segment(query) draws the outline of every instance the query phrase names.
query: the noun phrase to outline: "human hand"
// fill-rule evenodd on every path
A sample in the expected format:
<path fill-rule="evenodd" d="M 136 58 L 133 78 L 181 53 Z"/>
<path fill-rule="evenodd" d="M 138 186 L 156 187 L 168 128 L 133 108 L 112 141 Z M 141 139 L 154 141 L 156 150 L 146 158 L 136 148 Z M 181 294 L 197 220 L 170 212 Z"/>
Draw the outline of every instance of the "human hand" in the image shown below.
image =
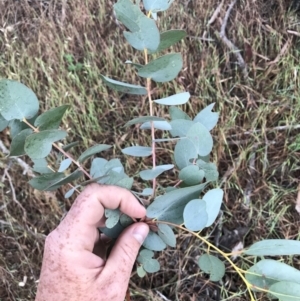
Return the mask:
<path fill-rule="evenodd" d="M 97 301 L 108 300 L 115 301 L 124 300 L 132 268 L 140 247 L 148 233 L 149 229 L 145 223 L 136 223 L 125 229 L 118 239 L 106 261 L 93 253 L 95 244 L 101 239 L 97 227 L 103 227 L 105 222 L 104 209 L 114 209 L 118 208 L 124 213 L 135 218 L 143 218 L 146 213 L 145 209 L 130 192 L 120 187 L 108 186 L 101 186 L 97 184 L 91 184 L 78 197 L 66 216 L 55 230 L 50 233 L 46 239 L 42 268 L 36 297 L 36 301 L 86 301 L 90 300 Z"/>

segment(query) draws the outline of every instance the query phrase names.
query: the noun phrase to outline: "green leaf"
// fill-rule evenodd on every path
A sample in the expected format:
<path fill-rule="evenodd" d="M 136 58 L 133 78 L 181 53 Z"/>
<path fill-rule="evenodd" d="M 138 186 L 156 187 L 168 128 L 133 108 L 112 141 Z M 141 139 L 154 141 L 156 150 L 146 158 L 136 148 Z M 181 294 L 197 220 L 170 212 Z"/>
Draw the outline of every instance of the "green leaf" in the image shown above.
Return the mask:
<path fill-rule="evenodd" d="M 181 69 L 183 65 L 181 54 L 177 53 L 170 53 L 172 54 L 167 54 L 163 56 L 151 61 L 140 69 L 139 68 L 138 75 L 145 78 L 150 78 L 157 82 L 167 82 L 173 80 L 177 76 Z"/>
<path fill-rule="evenodd" d="M 51 109 L 48 111 L 37 117 L 34 123 L 35 126 L 39 128 L 40 131 L 47 130 L 58 129 L 64 114 L 66 111 L 70 106 L 68 105 L 64 105 L 59 107 Z"/>
<path fill-rule="evenodd" d="M 154 13 L 167 10 L 174 1 L 175 0 L 143 0 L 143 3 L 146 10 L 149 11 L 154 12 Z"/>
<path fill-rule="evenodd" d="M 134 179 L 129 177 L 125 177 L 123 178 L 117 182 L 115 183 L 111 183 L 115 185 L 126 189 L 129 190 L 132 188 L 134 180 L 132 180 Z"/>
<path fill-rule="evenodd" d="M 170 132 L 170 133 L 173 137 L 179 136 L 177 137 L 186 137 L 187 133 L 189 130 L 194 124 L 191 120 L 177 119 L 171 121 L 170 124 L 172 128 L 172 129 Z"/>
<path fill-rule="evenodd" d="M 144 180 L 151 180 L 157 177 L 164 172 L 173 168 L 174 168 L 174 165 L 170 164 L 166 164 L 168 165 L 163 165 L 157 166 L 153 169 L 144 170 L 140 172 L 140 177 Z"/>
<path fill-rule="evenodd" d="M 78 159 L 78 162 L 82 163 L 83 162 L 92 156 L 98 153 L 108 149 L 112 147 L 111 146 L 106 144 L 99 144 L 91 147 L 82 153 Z"/>
<path fill-rule="evenodd" d="M 193 199 L 195 200 L 192 200 L 185 206 L 183 214 L 184 222 L 186 228 L 192 231 L 198 231 L 202 230 L 205 226 L 208 220 L 208 216 L 206 210 L 206 204 L 203 200 L 197 199 Z"/>
<path fill-rule="evenodd" d="M 131 146 L 133 147 L 128 147 L 122 150 L 122 153 L 126 155 L 134 156 L 139 157 L 147 157 L 151 155 L 152 153 L 152 149 L 151 147 L 135 146 Z"/>
<path fill-rule="evenodd" d="M 49 169 L 47 160 L 44 158 L 40 158 L 42 159 L 36 159 L 32 160 L 34 164 L 33 167 L 33 171 L 43 174 L 48 173 L 52 173 L 54 172 L 50 169 Z"/>
<path fill-rule="evenodd" d="M 190 200 L 198 197 L 200 193 L 205 187 L 206 183 L 198 185 L 184 188 L 172 190 L 161 196 L 156 197 L 154 201 L 148 206 L 147 211 L 147 217 L 151 218 L 155 218 L 162 221 L 167 221 L 179 224 L 183 223 L 183 211 L 185 206 Z"/>
<path fill-rule="evenodd" d="M 171 130 L 172 128 L 170 124 L 166 121 L 153 121 L 153 125 L 155 129 L 164 130 Z M 140 129 L 151 129 L 151 123 L 149 122 L 147 122 L 143 124 L 140 127 Z"/>
<path fill-rule="evenodd" d="M 161 139 L 154 139 L 153 142 L 165 142 L 174 141 L 172 142 L 177 141 L 178 141 L 182 138 L 163 138 Z"/>
<path fill-rule="evenodd" d="M 291 282 L 286 281 L 282 281 L 274 284 L 270 286 L 269 291 L 270 294 L 277 298 L 281 301 L 293 301 L 300 300 L 300 284 L 295 283 L 290 281 Z"/>
<path fill-rule="evenodd" d="M 143 266 L 138 266 L 137 269 L 137 273 L 140 278 L 143 278 L 146 274 L 146 272 L 143 268 Z"/>
<path fill-rule="evenodd" d="M 197 114 L 193 121 L 195 122 L 199 122 L 202 124 L 209 130 L 213 129 L 216 124 L 217 124 L 219 116 L 219 114 L 211 111 L 213 108 L 215 104 L 216 103 L 213 103 L 211 104 Z"/>
<path fill-rule="evenodd" d="M 9 121 L 15 119 L 23 120 L 24 118 L 29 119 L 36 115 L 39 109 L 39 103 L 37 98 L 33 91 L 21 83 L 13 80 L 4 79 L 0 81 L 0 113 L 3 117 L 5 119 Z"/>
<path fill-rule="evenodd" d="M 49 173 L 38 176 L 30 180 L 29 183 L 32 187 L 38 190 L 45 190 L 54 183 L 64 178 L 65 177 L 64 173 L 60 173 L 54 172 L 53 173 Z"/>
<path fill-rule="evenodd" d="M 133 66 L 138 70 L 144 65 L 140 64 L 131 62 L 133 61 L 127 60 L 126 59 L 125 64 L 129 64 Z"/>
<path fill-rule="evenodd" d="M 70 198 L 73 194 L 75 191 L 76 187 L 72 188 L 65 193 L 64 198 Z"/>
<path fill-rule="evenodd" d="M 190 120 L 192 119 L 184 112 L 180 109 L 176 107 L 172 106 L 169 109 L 169 113 L 171 117 L 171 120 L 181 119 Z"/>
<path fill-rule="evenodd" d="M 143 116 L 141 117 L 135 118 L 126 123 L 125 126 L 126 127 L 133 125 L 142 123 L 150 121 L 164 121 L 164 119 L 159 117 L 153 116 Z"/>
<path fill-rule="evenodd" d="M 245 277 L 247 281 L 251 283 L 253 287 L 252 289 L 256 291 L 255 287 L 264 289 L 269 290 L 270 286 L 277 282 L 286 281 L 294 282 L 300 284 L 300 271 L 282 262 L 270 259 L 265 259 L 260 261 L 247 270 Z"/>
<path fill-rule="evenodd" d="M 127 215 L 123 213 L 123 215 L 122 213 L 119 220 L 121 225 L 125 227 L 127 227 L 133 223 L 133 222 L 132 218 Z"/>
<path fill-rule="evenodd" d="M 53 143 L 66 137 L 67 135 L 68 134 L 64 131 L 60 130 L 48 130 L 37 133 L 34 133 L 30 135 L 26 138 L 24 150 L 31 159 L 37 159 L 44 158 L 50 154 L 52 147 L 52 143 Z"/>
<path fill-rule="evenodd" d="M 200 123 L 196 123 L 188 130 L 187 134 L 187 138 L 192 141 L 193 144 L 197 152 L 200 156 L 204 156 L 208 155 L 211 151 L 213 146 L 213 140 L 208 130 L 205 126 Z"/>
<path fill-rule="evenodd" d="M 161 33 L 160 38 L 160 43 L 156 51 L 154 52 L 159 52 L 164 50 L 168 48 L 178 42 L 182 39 L 186 37 L 187 33 L 183 30 L 171 30 Z"/>
<path fill-rule="evenodd" d="M 158 223 L 158 234 L 163 241 L 168 245 L 172 247 L 175 247 L 176 245 L 176 237 L 172 229 L 169 225 L 160 223 Z"/>
<path fill-rule="evenodd" d="M 109 228 L 113 228 L 119 221 L 121 213 L 119 209 L 105 209 L 105 217 L 107 218 L 105 222 L 106 227 Z"/>
<path fill-rule="evenodd" d="M 154 100 L 154 102 L 159 104 L 166 105 L 179 105 L 184 104 L 188 101 L 190 97 L 190 93 L 188 92 L 182 92 L 168 97 L 156 100 Z"/>
<path fill-rule="evenodd" d="M 109 162 L 105 159 L 101 158 L 94 158 L 92 161 L 90 172 L 92 178 L 96 178 L 104 176 L 107 171 L 108 170 L 104 170 L 104 166 Z"/>
<path fill-rule="evenodd" d="M 206 228 L 207 227 L 211 226 L 216 219 L 219 213 L 221 207 L 223 196 L 223 190 L 218 188 L 214 189 L 212 189 L 207 192 L 203 197 L 204 202 L 205 200 L 206 206 L 206 211 L 208 216 L 208 220 L 206 224 Z"/>
<path fill-rule="evenodd" d="M 193 164 L 189 161 L 192 159 L 196 159 L 198 155 L 195 147 L 192 141 L 188 139 L 185 138 L 178 141 L 175 147 L 174 152 L 174 159 L 179 169 L 182 169 L 187 166 Z"/>
<path fill-rule="evenodd" d="M 66 158 L 68 159 L 64 159 L 60 164 L 60 168 L 59 166 L 58 172 L 63 172 L 71 165 L 72 161 L 70 158 Z"/>
<path fill-rule="evenodd" d="M 166 248 L 166 245 L 160 237 L 155 233 L 150 230 L 150 231 L 143 244 L 143 246 L 147 249 L 155 251 L 161 251 Z"/>
<path fill-rule="evenodd" d="M 261 241 L 257 242 L 252 245 L 246 250 L 242 253 L 249 255 L 258 256 L 273 256 L 294 255 L 299 255 L 300 253 L 300 241 L 284 239 L 268 239 Z"/>
<path fill-rule="evenodd" d="M 213 281 L 220 281 L 223 277 L 225 274 L 225 266 L 223 262 L 218 258 L 212 255 L 206 254 L 204 254 L 200 256 L 198 260 L 198 264 L 201 270 L 202 270 L 206 273 L 210 274 L 210 280 Z"/>
<path fill-rule="evenodd" d="M 10 156 L 21 156 L 27 153 L 25 151 L 24 148 L 26 137 L 33 133 L 33 130 L 28 128 L 21 131 L 21 132 L 14 137 L 11 143 L 10 152 Z"/>
<path fill-rule="evenodd" d="M 81 177 L 82 177 L 83 173 L 83 172 L 79 170 L 75 170 L 74 172 L 67 176 L 53 183 L 43 190 L 52 191 L 57 189 L 63 185 L 70 183 L 76 180 Z"/>
<path fill-rule="evenodd" d="M 151 188 L 145 188 L 141 194 L 143 196 L 151 196 L 153 193 L 153 189 Z"/>
<path fill-rule="evenodd" d="M 160 40 L 160 35 L 157 27 L 155 21 L 149 18 L 143 13 L 141 11 L 138 5 L 134 5 L 130 0 L 120 0 L 114 5 L 114 9 L 118 20 L 124 24 L 131 32 L 124 32 L 124 36 L 131 46 L 138 50 L 142 50 L 147 49 L 153 51 L 157 50 Z"/>
<path fill-rule="evenodd" d="M 196 163 L 199 167 L 201 169 L 204 171 L 206 180 L 208 182 L 213 181 L 217 181 L 219 176 L 219 174 L 217 170 L 217 168 L 215 164 L 210 162 L 206 162 L 200 159 L 196 161 Z"/>
<path fill-rule="evenodd" d="M 159 262 L 155 259 L 151 258 L 155 255 L 154 254 L 152 251 L 146 249 L 142 249 L 144 250 L 141 250 L 138 257 L 137 256 L 137 261 L 142 264 L 143 269 L 147 272 L 149 273 L 153 273 L 159 271 L 160 267 L 160 266 Z"/>
<path fill-rule="evenodd" d="M 99 228 L 101 232 L 105 234 L 107 237 L 115 239 L 119 237 L 119 236 L 125 228 L 119 222 L 112 228 L 103 227 Z"/>
<path fill-rule="evenodd" d="M 73 142 L 62 147 L 63 150 L 67 152 L 69 150 L 73 147 L 77 146 L 79 143 L 79 141 L 74 141 L 76 142 Z"/>
<path fill-rule="evenodd" d="M 16 119 L 12 120 L 9 123 L 10 134 L 11 138 L 13 138 L 23 130 L 26 129 L 31 128 L 28 125 L 23 122 Z M 28 119 L 27 121 L 29 121 Z"/>
<path fill-rule="evenodd" d="M 148 93 L 147 92 L 146 88 L 141 86 L 135 85 L 130 84 L 114 80 L 100 74 L 101 79 L 102 79 L 107 86 L 114 90 L 119 92 L 137 95 L 145 95 Z"/>
<path fill-rule="evenodd" d="M 191 165 L 184 167 L 179 173 L 179 179 L 183 181 L 186 184 L 190 186 L 199 184 L 200 183 L 201 183 L 204 177 L 204 172 L 203 170 L 199 170 L 199 167 L 195 165 Z"/>
<path fill-rule="evenodd" d="M 8 120 L 4 119 L 4 118 L 0 113 L 0 132 L 2 131 L 8 126 L 9 122 Z"/>

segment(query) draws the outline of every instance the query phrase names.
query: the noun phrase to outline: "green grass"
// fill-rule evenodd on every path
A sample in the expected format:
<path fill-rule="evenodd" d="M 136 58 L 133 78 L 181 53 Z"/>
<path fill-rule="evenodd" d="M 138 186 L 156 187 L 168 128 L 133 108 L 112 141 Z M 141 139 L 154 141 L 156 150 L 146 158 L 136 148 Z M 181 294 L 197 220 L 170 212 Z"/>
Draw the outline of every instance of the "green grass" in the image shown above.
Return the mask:
<path fill-rule="evenodd" d="M 155 90 L 154 97 L 163 97 L 172 93 L 187 90 L 192 96 L 189 104 L 182 107 L 192 116 L 208 104 L 215 102 L 215 110 L 220 112 L 220 120 L 214 132 L 215 146 L 212 159 L 217 163 L 224 190 L 224 221 L 227 227 L 233 229 L 238 226 L 250 226 L 251 230 L 246 240 L 246 245 L 264 238 L 284 238 L 299 239 L 299 215 L 294 209 L 299 179 L 299 128 L 293 129 L 300 121 L 300 67 L 299 37 L 288 34 L 286 30 L 300 31 L 299 16 L 287 9 L 281 1 L 272 1 L 273 5 L 265 6 L 263 1 L 240 1 L 231 14 L 226 32 L 229 39 L 245 54 L 245 42 L 252 46 L 252 55 L 247 62 L 249 70 L 249 81 L 245 82 L 233 56 L 219 38 L 220 19 L 208 28 L 207 24 L 219 1 L 175 1 L 172 7 L 159 21 L 159 29 L 181 28 L 186 30 L 189 37 L 171 50 L 183 53 L 184 67 L 176 80 L 168 84 L 153 86 Z M 130 118 L 148 113 L 147 100 L 134 96 L 119 95 L 102 84 L 99 74 L 105 74 L 116 79 L 138 84 L 144 84 L 143 80 L 137 77 L 133 69 L 123 63 L 128 59 L 143 63 L 143 57 L 127 45 L 112 14 L 112 7 L 97 0 L 87 0 L 83 2 L 73 1 L 66 9 L 66 18 L 60 27 L 61 8 L 59 3 L 50 4 L 50 9 L 45 13 L 27 4 L 0 4 L 0 77 L 20 80 L 35 92 L 41 102 L 41 111 L 65 104 L 70 104 L 71 108 L 63 122 L 63 127 L 69 130 L 71 140 L 80 140 L 81 146 L 76 149 L 77 154 L 94 143 L 106 143 L 116 145 L 111 155 L 120 157 L 125 163 L 128 174 L 134 175 L 150 162 L 121 157 L 120 149 L 130 143 L 145 144 L 149 137 L 136 128 L 129 131 L 122 127 Z M 63 198 L 63 190 L 51 195 L 34 191 L 26 183 L 26 176 L 20 177 L 21 169 L 3 156 L 0 167 L 4 174 L 5 167 L 12 179 L 18 202 L 25 208 L 26 216 L 22 208 L 13 202 L 8 178 L 3 176 L 4 184 L 0 199 L 0 225 L 2 233 L 0 237 L 0 280 L 0 300 L 33 300 L 35 292 L 35 282 L 38 278 L 43 246 L 43 234 L 48 234 L 59 222 L 62 215 L 70 206 L 70 202 Z M 134 275 L 131 282 L 133 300 L 163 300 L 159 293 L 173 300 L 198 300 L 206 287 L 212 293 L 219 285 L 207 281 L 207 277 L 197 269 L 195 258 L 207 249 L 188 235 L 181 233 L 179 247 L 158 255 L 164 269 L 154 276 L 150 275 L 141 280 Z M 220 289 L 222 300 L 247 300 L 245 289 L 230 267 L 223 285 Z M 69 72 L 66 56 L 71 56 L 75 65 L 82 64 L 76 72 Z M 172 150 L 159 153 L 159 160 L 168 162 Z M 9 147 L 10 139 L 7 132 L 2 132 L 0 138 Z M 250 186 L 250 203 L 245 203 L 245 189 Z M 167 110 L 156 107 L 156 114 L 167 117 Z M 23 280 L 23 275 L 29 277 L 24 288 L 17 284 Z M 251 265 L 247 260 L 239 259 L 241 267 Z M 205 32 L 213 41 L 199 40 Z M 299 261 L 294 260 L 290 264 L 300 267 Z M 224 17 L 226 6 L 221 11 L 220 18 Z M 287 50 L 281 51 L 288 40 Z M 161 178 L 161 184 L 169 180 Z"/>

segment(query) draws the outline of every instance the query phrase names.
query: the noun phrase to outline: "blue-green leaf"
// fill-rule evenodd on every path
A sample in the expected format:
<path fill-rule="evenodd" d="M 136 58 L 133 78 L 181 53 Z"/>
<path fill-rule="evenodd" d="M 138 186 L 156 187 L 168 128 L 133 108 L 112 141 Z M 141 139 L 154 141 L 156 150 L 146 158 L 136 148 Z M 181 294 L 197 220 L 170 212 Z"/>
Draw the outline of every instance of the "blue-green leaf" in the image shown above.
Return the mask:
<path fill-rule="evenodd" d="M 207 192 L 203 197 L 204 202 L 205 200 L 206 206 L 206 210 L 208 217 L 207 224 L 206 222 L 206 227 L 207 227 L 211 226 L 216 219 L 219 213 L 221 207 L 223 196 L 223 190 L 218 188 L 214 189 L 212 189 Z"/>
<path fill-rule="evenodd" d="M 196 163 L 199 167 L 201 169 L 204 171 L 206 180 L 208 182 L 213 181 L 217 181 L 219 176 L 219 174 L 217 170 L 217 168 L 215 164 L 210 162 L 206 162 L 203 160 L 200 159 L 196 161 Z"/>
<path fill-rule="evenodd" d="M 111 146 L 106 144 L 99 144 L 91 147 L 82 153 L 78 159 L 78 161 L 82 163 L 83 162 L 87 159 L 96 154 L 103 151 L 108 149 L 112 147 Z"/>
<path fill-rule="evenodd" d="M 75 187 L 73 188 L 72 188 L 65 193 L 64 198 L 69 198 L 74 194 L 76 187 Z"/>
<path fill-rule="evenodd" d="M 192 119 L 184 112 L 180 109 L 174 106 L 171 106 L 169 109 L 169 113 L 171 117 L 171 120 L 181 119 L 190 120 Z"/>
<path fill-rule="evenodd" d="M 179 179 L 183 181 L 186 184 L 190 186 L 199 184 L 203 179 L 205 174 L 203 170 L 199 170 L 199 167 L 196 165 L 191 165 L 184 167 L 179 173 Z"/>
<path fill-rule="evenodd" d="M 248 249 L 244 251 L 244 254 L 256 256 L 273 256 L 294 255 L 299 255 L 300 253 L 300 241 L 284 239 L 267 239 L 255 243 L 248 248 Z"/>
<path fill-rule="evenodd" d="M 190 93 L 188 92 L 182 92 L 168 97 L 156 100 L 154 100 L 154 102 L 159 104 L 166 105 L 179 105 L 184 104 L 188 101 L 190 97 Z"/>
<path fill-rule="evenodd" d="M 46 130 L 38 133 L 34 133 L 30 135 L 26 138 L 24 149 L 28 156 L 32 159 L 37 159 L 44 158 L 50 154 L 52 147 L 52 143 L 53 143 L 66 137 L 67 135 L 68 134 L 64 131 L 60 130 Z"/>
<path fill-rule="evenodd" d="M 279 299 L 281 301 L 300 301 L 300 284 L 290 281 L 282 281 L 274 284 L 270 286 L 269 290 L 269 294 L 273 295 L 274 297 Z"/>
<path fill-rule="evenodd" d="M 48 184 L 50 185 L 43 190 L 51 191 L 55 190 L 62 186 L 63 185 L 70 183 L 82 177 L 83 173 L 81 170 L 75 170 L 74 172 L 67 176 L 57 181 L 52 182 L 54 183 L 50 183 Z"/>
<path fill-rule="evenodd" d="M 154 121 L 152 122 L 155 129 L 164 130 L 171 130 L 172 128 L 170 124 L 166 121 Z M 140 128 L 141 129 L 151 129 L 151 122 L 147 122 L 143 124 L 142 124 Z"/>
<path fill-rule="evenodd" d="M 13 80 L 4 79 L 0 81 L 0 113 L 3 117 L 5 119 L 9 121 L 15 119 L 23 120 L 24 118 L 29 119 L 35 116 L 39 109 L 39 103 L 37 98 L 33 91 L 21 83 Z"/>
<path fill-rule="evenodd" d="M 210 274 L 210 280 L 213 281 L 220 281 L 223 277 L 225 274 L 225 266 L 223 262 L 218 258 L 212 255 L 206 254 L 204 254 L 200 256 L 198 260 L 198 264 L 201 270 L 202 270 L 206 273 Z"/>
<path fill-rule="evenodd" d="M 40 176 L 35 177 L 29 181 L 29 184 L 34 188 L 38 190 L 45 190 L 54 183 L 64 178 L 65 177 L 64 173 L 53 173 L 55 172 L 51 173 L 44 174 Z"/>
<path fill-rule="evenodd" d="M 148 206 L 147 211 L 147 217 L 151 218 L 155 218 L 158 220 L 167 221 L 179 224 L 183 223 L 183 211 L 185 206 L 189 201 L 198 197 L 200 193 L 205 187 L 206 183 L 198 185 L 184 188 L 176 189 L 172 190 L 161 196 L 156 197 L 154 201 Z"/>
<path fill-rule="evenodd" d="M 40 131 L 47 130 L 58 129 L 64 114 L 65 114 L 66 110 L 71 106 L 67 105 L 64 105 L 59 107 L 55 108 L 49 110 L 37 117 L 34 123 L 35 126 L 39 128 Z"/>
<path fill-rule="evenodd" d="M 49 169 L 47 160 L 44 158 L 40 158 L 42 159 L 36 159 L 32 160 L 34 164 L 33 167 L 33 171 L 43 174 L 47 173 L 51 173 L 54 172 L 50 169 Z"/>
<path fill-rule="evenodd" d="M 182 169 L 187 166 L 193 164 L 189 161 L 192 159 L 196 159 L 198 155 L 197 151 L 192 141 L 188 139 L 182 139 L 177 142 L 177 143 L 174 150 L 174 159 L 179 169 Z"/>
<path fill-rule="evenodd" d="M 160 266 L 159 262 L 155 259 L 151 258 L 155 255 L 154 254 L 152 251 L 146 249 L 142 249 L 144 250 L 141 250 L 137 258 L 137 261 L 142 264 L 143 269 L 147 272 L 149 273 L 153 273 L 159 271 L 160 267 Z M 142 275 L 144 275 L 143 272 Z"/>
<path fill-rule="evenodd" d="M 265 259 L 258 262 L 254 265 L 248 269 L 245 275 L 247 281 L 251 283 L 253 287 L 252 289 L 256 291 L 255 287 L 269 290 L 271 285 L 277 282 L 286 281 L 294 282 L 300 284 L 300 271 L 282 262 L 270 259 Z"/>
<path fill-rule="evenodd" d="M 172 54 L 167 54 L 163 56 L 151 61 L 146 65 L 139 69 L 138 75 L 145 78 L 150 78 L 157 82 L 167 82 L 173 80 L 177 76 L 181 69 L 183 65 L 181 54 L 177 53 L 170 53 Z"/>
<path fill-rule="evenodd" d="M 163 165 L 157 166 L 153 169 L 144 170 L 140 172 L 140 177 L 144 180 L 151 180 L 157 177 L 164 172 L 173 168 L 174 168 L 174 165 L 172 164 L 166 164 L 168 165 Z"/>
<path fill-rule="evenodd" d="M 168 245 L 172 247 L 175 247 L 176 245 L 176 237 L 172 229 L 169 225 L 160 223 L 157 224 L 158 228 L 158 234 L 163 241 Z"/>
<path fill-rule="evenodd" d="M 130 84 L 118 81 L 112 79 L 107 77 L 100 74 L 101 79 L 102 79 L 107 86 L 116 91 L 124 93 L 139 95 L 145 95 L 148 93 L 147 92 L 146 88 L 141 86 L 135 85 Z"/>
<path fill-rule="evenodd" d="M 155 233 L 150 230 L 150 231 L 143 244 L 143 246 L 147 249 L 155 251 L 161 251 L 166 248 L 166 245 L 162 239 Z"/>
<path fill-rule="evenodd" d="M 68 159 L 64 159 L 60 164 L 60 168 L 59 166 L 58 172 L 63 172 L 71 165 L 72 161 L 70 158 L 66 158 Z"/>
<path fill-rule="evenodd" d="M 142 123 L 146 122 L 155 121 L 164 121 L 164 118 L 153 116 L 144 116 L 136 118 L 135 118 L 129 121 L 125 124 L 125 127 L 133 125 Z"/>
<path fill-rule="evenodd" d="M 137 266 L 137 275 L 141 278 L 142 278 L 146 275 L 146 271 L 144 270 L 143 266 Z"/>
<path fill-rule="evenodd" d="M 9 122 L 10 121 L 6 120 L 0 113 L 0 132 L 2 131 L 8 126 Z"/>
<path fill-rule="evenodd" d="M 187 133 L 189 130 L 194 124 L 191 120 L 179 119 L 175 119 L 170 122 L 172 129 L 169 133 L 173 136 L 171 137 L 186 137 Z"/>
<path fill-rule="evenodd" d="M 10 156 L 21 156 L 27 153 L 25 151 L 24 149 L 25 143 L 26 138 L 31 134 L 33 133 L 33 130 L 29 128 L 23 130 L 14 137 L 11 143 L 10 150 Z"/>
<path fill-rule="evenodd" d="M 77 146 L 79 143 L 79 141 L 75 141 L 73 142 L 68 144 L 62 147 L 65 152 L 66 150 L 66 152 L 72 148 L 73 147 Z"/>
<path fill-rule="evenodd" d="M 216 124 L 217 124 L 219 116 L 219 114 L 215 112 L 212 112 L 212 108 L 214 107 L 215 103 L 212 103 L 204 109 L 198 113 L 196 117 L 194 118 L 194 122 L 199 122 L 202 124 L 209 130 L 213 129 Z"/>
<path fill-rule="evenodd" d="M 147 157 L 151 155 L 152 153 L 152 149 L 151 147 L 135 146 L 131 146 L 133 147 L 128 147 L 122 150 L 122 153 L 127 155 L 139 157 Z"/>
<path fill-rule="evenodd" d="M 208 220 L 208 216 L 206 210 L 206 204 L 203 200 L 197 199 L 193 199 L 195 200 L 192 200 L 185 206 L 183 214 L 184 222 L 186 228 L 192 231 L 198 231 L 202 230 L 205 226 Z"/>
<path fill-rule="evenodd" d="M 149 11 L 154 12 L 154 13 L 167 10 L 174 1 L 175 0 L 143 0 L 143 3 L 146 10 Z"/>
<path fill-rule="evenodd" d="M 107 218 L 105 222 L 106 227 L 109 228 L 113 228 L 119 221 L 121 213 L 119 209 L 105 209 L 105 217 Z"/>
<path fill-rule="evenodd" d="M 104 166 L 106 165 L 108 161 L 106 159 L 100 158 L 94 158 L 92 161 L 90 172 L 92 178 L 96 178 L 104 176 L 107 170 L 104 170 Z"/>

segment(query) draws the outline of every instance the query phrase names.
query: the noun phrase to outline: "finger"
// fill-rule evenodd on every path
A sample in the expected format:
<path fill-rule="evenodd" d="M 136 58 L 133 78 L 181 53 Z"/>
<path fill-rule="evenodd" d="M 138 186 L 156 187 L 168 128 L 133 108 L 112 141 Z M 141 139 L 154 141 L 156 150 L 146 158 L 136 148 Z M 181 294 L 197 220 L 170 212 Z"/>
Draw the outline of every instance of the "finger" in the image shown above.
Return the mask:
<path fill-rule="evenodd" d="M 149 227 L 144 223 L 136 223 L 132 225 L 124 230 L 118 239 L 109 256 L 107 260 L 104 268 L 101 274 L 102 279 L 105 279 L 105 277 L 110 277 L 110 275 L 115 275 L 114 279 L 113 284 L 116 290 L 124 290 L 124 296 L 126 291 L 129 280 L 133 266 L 140 248 L 149 231 Z"/>
<path fill-rule="evenodd" d="M 93 251 L 94 244 L 98 237 L 97 227 L 104 215 L 104 208 L 113 209 L 119 208 L 124 213 L 135 218 L 140 218 L 146 215 L 146 210 L 130 192 L 126 189 L 114 186 L 101 186 L 97 184 L 91 184 L 77 198 L 66 216 L 58 227 L 57 230 L 63 238 L 69 241 L 74 245 L 74 243 L 84 249 L 89 251 Z"/>

